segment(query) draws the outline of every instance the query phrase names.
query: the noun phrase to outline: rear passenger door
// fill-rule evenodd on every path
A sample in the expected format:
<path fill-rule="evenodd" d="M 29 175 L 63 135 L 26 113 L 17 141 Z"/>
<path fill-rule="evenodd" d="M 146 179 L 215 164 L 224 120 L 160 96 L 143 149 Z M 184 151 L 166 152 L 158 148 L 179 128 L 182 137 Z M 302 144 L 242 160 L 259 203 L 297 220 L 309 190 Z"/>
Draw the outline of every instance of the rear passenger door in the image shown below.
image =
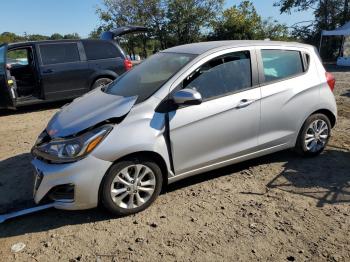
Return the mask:
<path fill-rule="evenodd" d="M 78 50 L 82 48 L 80 42 L 65 42 L 61 43 L 43 43 L 38 45 L 38 52 L 40 55 L 40 73 L 41 85 L 43 89 L 44 98 L 49 100 L 54 99 L 62 99 L 80 96 L 89 90 L 88 82 L 87 80 L 91 72 L 89 72 L 88 66 L 83 56 L 83 53 Z"/>
<path fill-rule="evenodd" d="M 259 148 L 264 149 L 274 147 L 289 147 L 294 146 L 295 140 L 305 117 L 309 112 L 311 113 L 313 109 L 318 102 L 319 96 L 318 75 L 306 50 L 300 49 L 286 49 L 264 48 L 258 52 L 259 68 L 259 79 L 261 86 L 261 120 L 259 136 Z"/>

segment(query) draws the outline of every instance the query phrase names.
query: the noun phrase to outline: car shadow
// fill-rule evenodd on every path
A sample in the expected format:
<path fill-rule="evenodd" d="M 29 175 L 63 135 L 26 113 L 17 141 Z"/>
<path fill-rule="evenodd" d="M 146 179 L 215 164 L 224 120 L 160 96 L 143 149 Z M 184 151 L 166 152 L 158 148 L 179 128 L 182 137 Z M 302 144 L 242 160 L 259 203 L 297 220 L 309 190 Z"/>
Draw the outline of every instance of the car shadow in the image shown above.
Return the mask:
<path fill-rule="evenodd" d="M 56 109 L 61 107 L 66 104 L 70 102 L 72 100 L 68 100 L 64 101 L 60 101 L 40 104 L 31 105 L 20 107 L 16 109 L 0 109 L 0 117 L 2 116 L 6 116 L 20 114 L 30 113 L 34 112 L 38 112 L 52 109 Z"/>
<path fill-rule="evenodd" d="M 349 88 L 346 92 L 345 90 L 345 93 L 341 94 L 341 96 L 348 97 L 350 97 L 350 90 Z"/>
<path fill-rule="evenodd" d="M 270 181 L 267 185 L 268 188 L 281 190 L 290 193 L 312 198 L 317 200 L 316 207 L 322 207 L 327 204 L 331 204 L 350 203 L 350 152 L 342 151 L 337 148 L 328 150 L 316 158 L 300 158 L 291 159 L 284 164 L 284 170 Z"/>
<path fill-rule="evenodd" d="M 193 185 L 204 183 L 209 180 L 234 174 L 238 174 L 248 168 L 264 164 L 275 163 L 285 163 L 283 167 L 283 171 L 265 185 L 271 190 L 280 190 L 288 193 L 300 195 L 313 198 L 317 200 L 317 207 L 321 207 L 326 204 L 333 204 L 350 202 L 350 152 L 345 152 L 339 148 L 330 148 L 318 157 L 312 158 L 303 158 L 290 151 L 285 151 L 262 157 L 212 171 L 188 178 L 168 186 L 166 192 L 172 192 Z M 0 225 L 0 238 L 22 235 L 27 233 L 40 232 L 59 228 L 63 226 L 89 223 L 119 218 L 111 215 L 105 210 L 100 208 L 83 211 L 65 211 L 52 209 L 9 220 Z M 29 154 L 23 154 L 1 161 L 0 162 L 0 188 L 2 188 L 0 198 L 14 199 L 15 202 L 8 202 L 7 205 L 13 208 L 15 204 L 21 203 L 17 198 L 19 184 L 27 185 L 21 189 L 26 193 L 21 198 L 31 199 L 32 184 L 33 184 L 30 166 L 30 158 Z M 241 193 L 254 195 L 254 192 L 241 192 Z"/>

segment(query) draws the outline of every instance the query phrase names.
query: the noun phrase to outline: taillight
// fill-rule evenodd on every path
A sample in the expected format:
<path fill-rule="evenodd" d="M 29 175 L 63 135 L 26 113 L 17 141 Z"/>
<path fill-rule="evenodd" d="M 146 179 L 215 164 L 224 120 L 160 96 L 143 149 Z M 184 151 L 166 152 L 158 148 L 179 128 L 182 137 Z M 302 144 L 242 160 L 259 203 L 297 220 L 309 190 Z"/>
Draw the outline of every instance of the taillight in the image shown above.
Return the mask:
<path fill-rule="evenodd" d="M 130 70 L 132 67 L 132 62 L 130 60 L 126 59 L 124 60 L 124 64 L 126 71 Z"/>
<path fill-rule="evenodd" d="M 332 92 L 333 92 L 333 91 L 335 87 L 335 83 L 336 81 L 334 77 L 331 73 L 327 72 L 325 73 L 326 75 L 326 79 L 329 86 Z"/>

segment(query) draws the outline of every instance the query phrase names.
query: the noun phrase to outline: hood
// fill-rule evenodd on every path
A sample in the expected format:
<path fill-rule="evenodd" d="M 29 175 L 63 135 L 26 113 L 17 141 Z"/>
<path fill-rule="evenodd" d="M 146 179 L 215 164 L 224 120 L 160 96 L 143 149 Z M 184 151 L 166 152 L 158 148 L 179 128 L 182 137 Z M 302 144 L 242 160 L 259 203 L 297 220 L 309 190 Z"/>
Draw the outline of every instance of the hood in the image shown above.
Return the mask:
<path fill-rule="evenodd" d="M 117 37 L 119 37 L 126 34 L 132 33 L 143 32 L 147 32 L 148 30 L 148 28 L 141 26 L 124 26 L 104 32 L 101 34 L 100 39 L 105 40 L 113 40 Z"/>
<path fill-rule="evenodd" d="M 81 97 L 76 99 L 71 103 L 63 107 L 60 111 L 55 114 L 48 124 L 46 130 L 52 138 L 65 137 L 76 134 L 77 133 L 111 118 L 117 118 L 126 115 L 131 109 L 137 100 L 137 96 L 131 97 L 123 97 L 105 93 L 99 88 Z"/>

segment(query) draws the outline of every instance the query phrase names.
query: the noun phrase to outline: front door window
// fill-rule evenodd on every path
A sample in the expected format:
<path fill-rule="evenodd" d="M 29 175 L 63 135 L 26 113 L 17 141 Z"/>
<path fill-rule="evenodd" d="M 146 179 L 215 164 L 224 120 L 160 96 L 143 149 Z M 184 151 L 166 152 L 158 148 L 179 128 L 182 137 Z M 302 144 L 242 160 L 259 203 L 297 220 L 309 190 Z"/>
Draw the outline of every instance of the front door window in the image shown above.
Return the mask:
<path fill-rule="evenodd" d="M 241 51 L 224 55 L 213 59 L 204 64 L 185 80 L 183 86 L 187 88 L 191 88 L 196 90 L 201 94 L 204 101 L 238 92 L 251 87 L 252 85 L 252 75 L 250 55 L 250 51 Z"/>

